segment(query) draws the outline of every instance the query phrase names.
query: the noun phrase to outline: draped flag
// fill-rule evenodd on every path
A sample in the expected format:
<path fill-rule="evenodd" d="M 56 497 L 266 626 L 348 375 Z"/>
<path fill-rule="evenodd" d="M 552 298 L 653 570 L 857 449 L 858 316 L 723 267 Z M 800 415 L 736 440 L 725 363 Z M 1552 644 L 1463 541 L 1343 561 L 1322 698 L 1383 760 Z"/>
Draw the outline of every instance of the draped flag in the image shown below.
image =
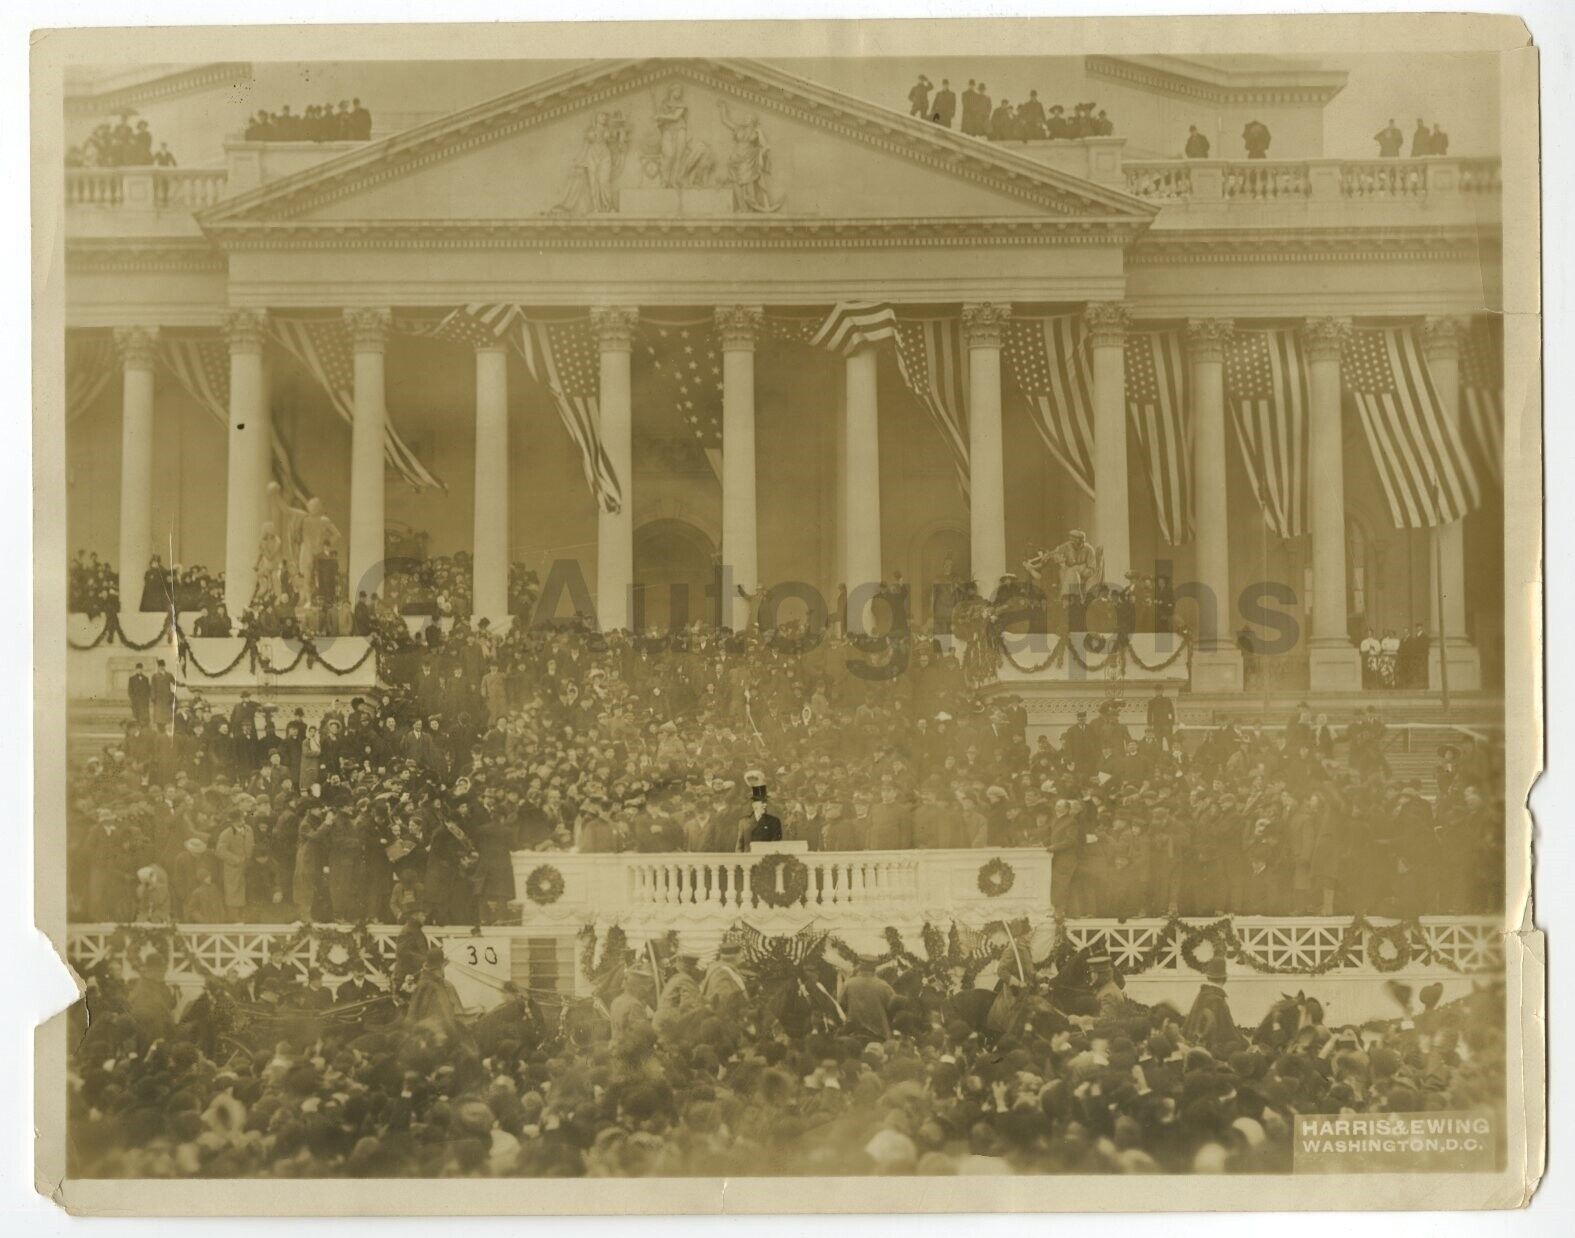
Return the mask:
<path fill-rule="evenodd" d="M 1479 475 L 1484 481 L 1503 488 L 1504 427 L 1505 415 L 1502 348 L 1489 324 L 1473 324 L 1462 340 L 1460 360 L 1460 411 L 1467 447 Z"/>
<path fill-rule="evenodd" d="M 223 340 L 204 337 L 160 336 L 158 356 L 183 388 L 227 429 L 230 421 L 229 398 L 229 348 Z M 301 483 L 294 469 L 292 455 L 276 424 L 270 424 L 270 451 L 272 475 L 286 497 L 293 503 L 304 504 L 310 495 Z"/>
<path fill-rule="evenodd" d="M 970 494 L 969 442 L 966 415 L 968 387 L 967 350 L 963 341 L 961 320 L 954 318 L 899 320 L 896 325 L 897 361 L 902 380 L 923 405 L 940 432 L 956 471 L 959 485 L 965 498 Z"/>
<path fill-rule="evenodd" d="M 341 419 L 354 426 L 354 375 L 352 351 L 348 332 L 340 320 L 324 318 L 304 318 L 270 315 L 269 322 L 274 339 L 299 362 L 326 393 Z M 398 433 L 384 409 L 384 459 L 414 487 L 442 487 L 442 483 L 428 471 Z"/>
<path fill-rule="evenodd" d="M 808 341 L 814 347 L 850 356 L 861 348 L 897 338 L 896 313 L 888 303 L 838 303 Z"/>
<path fill-rule="evenodd" d="M 564 425 L 580 450 L 583 470 L 592 493 L 607 512 L 620 511 L 623 502 L 621 484 L 599 434 L 600 413 L 598 399 L 600 377 L 598 344 L 588 319 L 538 321 L 519 318 L 520 330 L 510 332 L 532 376 L 550 392 Z"/>
<path fill-rule="evenodd" d="M 670 396 L 678 413 L 695 436 L 717 478 L 722 476 L 723 433 L 722 428 L 722 392 L 723 370 L 713 321 L 697 320 L 674 323 L 641 320 L 639 329 L 643 346 L 654 370 L 672 385 Z"/>
<path fill-rule="evenodd" d="M 65 368 L 66 386 L 66 421 L 69 425 L 86 412 L 107 386 L 116 369 L 116 357 L 113 342 L 108 335 L 89 335 L 72 331 L 67 336 Z"/>
<path fill-rule="evenodd" d="M 1186 357 L 1180 331 L 1129 332 L 1124 347 L 1126 402 L 1153 491 L 1160 534 L 1171 547 L 1189 542 L 1193 536 L 1191 438 L 1186 420 Z"/>
<path fill-rule="evenodd" d="M 1226 395 L 1247 477 L 1270 529 L 1283 540 L 1303 535 L 1308 529 L 1309 387 L 1298 334 L 1294 330 L 1238 331 L 1231 336 L 1225 350 L 1224 372 Z"/>
<path fill-rule="evenodd" d="M 1432 527 L 1457 521 L 1480 502 L 1480 485 L 1456 425 L 1448 424 L 1428 372 L 1416 331 L 1404 327 L 1353 331 L 1342 348 L 1342 380 L 1354 403 L 1371 450 L 1396 528 Z"/>
<path fill-rule="evenodd" d="M 1049 451 L 1087 495 L 1093 496 L 1093 383 L 1080 315 L 1063 315 L 1054 317 L 1015 319 L 1008 322 L 1004 340 L 1007 366 L 1035 414 L 1034 422 Z"/>

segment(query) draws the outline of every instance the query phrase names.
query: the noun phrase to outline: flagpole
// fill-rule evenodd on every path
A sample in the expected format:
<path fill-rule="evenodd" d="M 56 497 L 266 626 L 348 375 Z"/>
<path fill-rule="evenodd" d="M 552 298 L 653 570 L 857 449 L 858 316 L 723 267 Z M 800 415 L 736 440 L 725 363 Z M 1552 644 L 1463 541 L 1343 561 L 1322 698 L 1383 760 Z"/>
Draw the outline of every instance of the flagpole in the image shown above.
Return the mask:
<path fill-rule="evenodd" d="M 1442 567 L 1442 540 L 1440 536 L 1442 525 L 1439 488 L 1436 470 L 1429 469 L 1429 480 L 1433 495 L 1435 517 L 1441 522 L 1431 527 L 1429 531 L 1432 544 L 1432 570 L 1438 630 L 1436 636 L 1438 647 L 1442 715 L 1447 718 L 1451 708 L 1447 663 L 1447 655 Z"/>

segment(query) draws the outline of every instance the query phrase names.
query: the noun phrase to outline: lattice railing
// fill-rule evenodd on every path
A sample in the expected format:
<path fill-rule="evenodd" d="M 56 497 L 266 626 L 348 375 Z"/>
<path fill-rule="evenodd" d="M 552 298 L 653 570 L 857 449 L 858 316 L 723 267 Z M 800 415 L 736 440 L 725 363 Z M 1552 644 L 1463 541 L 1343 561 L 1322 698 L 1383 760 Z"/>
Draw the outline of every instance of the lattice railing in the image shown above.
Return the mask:
<path fill-rule="evenodd" d="M 1249 968 L 1256 964 L 1265 972 L 1348 974 L 1373 972 L 1374 933 L 1364 933 L 1352 951 L 1353 962 L 1336 967 L 1351 920 L 1342 917 L 1289 919 L 1238 917 L 1231 923 Z M 1130 971 L 1153 959 L 1144 973 L 1194 974 L 1182 957 L 1182 929 L 1170 929 L 1161 921 L 1074 920 L 1066 923 L 1066 937 L 1075 948 L 1108 954 L 1117 970 Z M 1433 958 L 1418 957 L 1422 951 L 1411 952 L 1415 967 L 1433 966 L 1463 973 L 1488 973 L 1503 967 L 1503 929 L 1498 922 L 1487 918 L 1441 917 L 1420 920 L 1420 936 Z M 1184 926 L 1201 929 L 1216 922 L 1203 919 L 1181 921 Z M 1378 921 L 1373 926 L 1382 931 L 1396 922 Z"/>

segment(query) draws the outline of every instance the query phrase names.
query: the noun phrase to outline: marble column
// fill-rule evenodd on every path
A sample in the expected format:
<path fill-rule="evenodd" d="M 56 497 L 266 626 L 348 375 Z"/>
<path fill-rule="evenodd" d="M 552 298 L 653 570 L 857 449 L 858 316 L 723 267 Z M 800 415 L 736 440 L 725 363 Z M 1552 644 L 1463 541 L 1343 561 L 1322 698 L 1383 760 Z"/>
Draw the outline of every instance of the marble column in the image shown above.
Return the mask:
<path fill-rule="evenodd" d="M 1094 411 L 1094 526 L 1089 539 L 1104 550 L 1104 580 L 1120 585 L 1131 568 L 1131 561 L 1124 354 L 1128 308 L 1120 302 L 1089 303 L 1085 312 L 1091 356 Z"/>
<path fill-rule="evenodd" d="M 877 371 L 877 351 L 866 345 L 845 359 L 845 392 L 843 469 L 844 523 L 844 568 L 848 597 L 846 620 L 850 632 L 868 632 L 869 601 L 882 578 Z"/>
<path fill-rule="evenodd" d="M 1310 417 L 1309 475 L 1314 488 L 1309 501 L 1312 544 L 1313 591 L 1312 628 L 1308 644 L 1310 688 L 1315 691 L 1356 691 L 1361 689 L 1360 654 L 1349 638 L 1347 609 L 1346 510 L 1344 493 L 1341 369 L 1341 349 L 1350 329 L 1349 320 L 1326 317 L 1308 319 L 1303 330 L 1304 348 L 1309 371 Z"/>
<path fill-rule="evenodd" d="M 968 410 L 971 572 L 983 595 L 992 596 L 1007 568 L 1001 378 L 1001 347 L 1003 331 L 1012 311 L 1009 303 L 981 303 L 962 306 L 963 329 L 968 350 L 969 372 Z"/>
<path fill-rule="evenodd" d="M 597 334 L 600 358 L 599 410 L 602 444 L 621 489 L 622 502 L 618 511 L 599 510 L 596 608 L 599 627 L 605 632 L 632 627 L 632 589 L 634 584 L 631 371 L 632 338 L 639 312 L 633 307 L 598 307 L 591 310 L 592 324 Z"/>
<path fill-rule="evenodd" d="M 488 619 L 495 630 L 506 625 L 509 616 L 508 599 L 510 556 L 508 355 L 503 342 L 483 344 L 475 349 L 475 452 L 473 554 L 473 620 Z"/>
<path fill-rule="evenodd" d="M 1234 326 L 1230 319 L 1191 319 L 1187 336 L 1191 373 L 1196 600 L 1198 608 L 1198 643 L 1192 658 L 1192 684 L 1194 691 L 1229 691 L 1243 688 L 1243 662 L 1231 636 L 1235 622 L 1234 596 L 1231 585 L 1227 490 L 1228 450 L 1223 370 L 1225 349 Z"/>
<path fill-rule="evenodd" d="M 158 328 L 129 327 L 115 329 L 114 340 L 122 366 L 122 434 L 119 559 L 118 563 L 121 610 L 134 611 L 140 607 L 144 576 L 154 551 L 152 493 L 153 489 L 155 388 L 154 368 Z"/>
<path fill-rule="evenodd" d="M 759 586 L 757 518 L 757 476 L 755 442 L 755 344 L 763 313 L 760 306 L 719 306 L 714 313 L 722 351 L 723 380 L 722 449 L 722 563 L 727 570 L 722 580 L 732 593 L 722 611 L 733 630 L 742 630 L 754 623 L 754 601 L 737 595 L 735 586 L 752 595 Z"/>
<path fill-rule="evenodd" d="M 1464 521 L 1457 521 L 1432 529 L 1429 599 L 1432 639 L 1429 646 L 1429 687 L 1441 690 L 1440 657 L 1446 657 L 1450 691 L 1471 691 L 1481 688 L 1480 655 L 1467 637 L 1465 596 Z M 1461 340 L 1468 325 L 1462 319 L 1450 316 L 1429 317 L 1424 325 L 1424 355 L 1447 424 L 1459 431 L 1459 360 Z"/>
<path fill-rule="evenodd" d="M 255 565 L 259 549 L 261 524 L 272 515 L 266 511 L 266 489 L 272 445 L 266 410 L 265 362 L 266 314 L 263 310 L 242 309 L 229 312 L 225 321 L 230 361 L 230 380 L 225 547 L 225 604 L 235 622 L 251 601 L 255 588 Z"/>
<path fill-rule="evenodd" d="M 352 337 L 354 370 L 351 495 L 347 590 L 352 606 L 362 590 L 372 597 L 381 591 L 385 570 L 385 433 L 386 413 L 384 353 L 392 315 L 387 308 L 359 307 L 344 310 L 344 319 Z"/>

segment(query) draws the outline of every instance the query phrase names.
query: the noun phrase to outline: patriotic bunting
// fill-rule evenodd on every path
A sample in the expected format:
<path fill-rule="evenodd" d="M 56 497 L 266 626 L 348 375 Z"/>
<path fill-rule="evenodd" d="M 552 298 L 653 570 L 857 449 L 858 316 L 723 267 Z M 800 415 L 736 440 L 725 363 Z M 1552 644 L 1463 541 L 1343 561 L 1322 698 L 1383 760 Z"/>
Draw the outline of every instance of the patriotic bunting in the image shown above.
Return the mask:
<path fill-rule="evenodd" d="M 1342 381 L 1352 401 L 1372 452 L 1395 525 L 1400 528 L 1432 527 L 1457 521 L 1480 503 L 1481 487 L 1464 446 L 1459 429 L 1445 417 L 1428 371 L 1416 331 L 1404 327 L 1353 331 L 1342 348 Z"/>
<path fill-rule="evenodd" d="M 670 385 L 668 395 L 677 411 L 698 441 L 717 479 L 721 479 L 723 446 L 722 413 L 723 368 L 712 319 L 670 323 L 642 320 L 639 326 L 640 339 L 654 371 Z"/>
<path fill-rule="evenodd" d="M 1035 425 L 1052 456 L 1065 468 L 1079 487 L 1089 496 L 1093 496 L 1093 386 L 1081 315 L 1063 315 L 1054 317 L 1014 319 L 1008 322 L 1003 344 L 1008 368 L 1033 411 Z"/>
<path fill-rule="evenodd" d="M 599 383 L 600 367 L 598 344 L 588 319 L 536 321 L 519 318 L 519 330 L 511 330 L 510 337 L 521 352 L 530 374 L 551 393 L 564 425 L 579 448 L 587 484 L 602 507 L 609 512 L 620 511 L 623 501 L 621 485 L 600 437 Z"/>
<path fill-rule="evenodd" d="M 205 337 L 171 337 L 160 335 L 158 357 L 186 391 L 228 430 L 230 415 L 229 348 L 223 340 Z M 277 426 L 270 417 L 271 453 L 271 471 L 282 492 L 292 503 L 303 504 L 311 497 L 298 478 L 293 465 L 292 455 Z"/>
<path fill-rule="evenodd" d="M 1226 396 L 1247 476 L 1269 528 L 1282 540 L 1300 536 L 1308 531 L 1309 387 L 1298 332 L 1291 330 L 1237 331 L 1226 343 L 1224 370 Z"/>
<path fill-rule="evenodd" d="M 340 418 L 352 426 L 354 421 L 354 376 L 351 342 L 343 323 L 336 319 L 271 315 L 268 321 L 274 339 L 299 362 L 326 393 Z M 385 410 L 384 427 L 384 454 L 389 464 L 412 485 L 418 487 L 442 487 L 442 483 L 428 471 L 400 436 Z"/>
<path fill-rule="evenodd" d="M 1128 333 L 1124 347 L 1126 404 L 1151 484 L 1161 536 L 1171 546 L 1184 545 L 1193 537 L 1191 466 L 1192 441 L 1186 418 L 1186 356 L 1180 331 Z"/>
<path fill-rule="evenodd" d="M 940 432 L 954 466 L 964 499 L 970 494 L 969 442 L 966 415 L 968 388 L 968 351 L 963 341 L 961 320 L 954 318 L 902 320 L 896 323 L 897 363 L 902 380 L 924 406 Z"/>
<path fill-rule="evenodd" d="M 808 342 L 814 347 L 838 353 L 844 357 L 851 356 L 861 348 L 896 339 L 897 332 L 896 313 L 890 305 L 882 303 L 841 303 L 836 305 Z"/>
<path fill-rule="evenodd" d="M 1467 449 L 1479 477 L 1485 482 L 1503 489 L 1504 428 L 1505 414 L 1502 348 L 1491 323 L 1474 323 L 1462 339 L 1460 359 L 1460 414 Z"/>
<path fill-rule="evenodd" d="M 90 408 L 108 384 L 117 367 L 113 342 L 108 335 L 89 334 L 70 332 L 67 336 L 65 367 L 66 385 L 66 421 L 69 426 Z"/>

